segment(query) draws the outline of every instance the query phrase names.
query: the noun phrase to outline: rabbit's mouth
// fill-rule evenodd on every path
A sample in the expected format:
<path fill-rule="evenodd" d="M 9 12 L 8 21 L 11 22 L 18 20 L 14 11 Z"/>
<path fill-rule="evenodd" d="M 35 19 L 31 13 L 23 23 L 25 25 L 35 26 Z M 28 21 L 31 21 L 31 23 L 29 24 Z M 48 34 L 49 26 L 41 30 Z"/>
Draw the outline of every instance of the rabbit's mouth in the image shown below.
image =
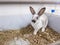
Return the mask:
<path fill-rule="evenodd" d="M 37 21 L 33 20 L 31 21 L 34 23 Z"/>

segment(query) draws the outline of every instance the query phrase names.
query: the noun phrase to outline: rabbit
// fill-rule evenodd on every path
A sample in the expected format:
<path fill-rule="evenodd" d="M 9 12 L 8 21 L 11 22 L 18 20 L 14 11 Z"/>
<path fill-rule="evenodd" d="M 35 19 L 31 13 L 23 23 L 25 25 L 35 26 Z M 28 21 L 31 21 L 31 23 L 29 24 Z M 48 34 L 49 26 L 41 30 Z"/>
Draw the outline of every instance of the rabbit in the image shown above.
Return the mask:
<path fill-rule="evenodd" d="M 24 40 L 21 38 L 18 39 L 16 36 L 13 40 L 9 41 L 6 43 L 4 44 L 7 45 L 30 45 L 30 42 L 28 40 Z"/>
<path fill-rule="evenodd" d="M 31 12 L 33 16 L 32 17 L 31 24 L 34 29 L 34 30 L 33 34 L 36 35 L 38 31 L 38 30 L 42 28 L 42 32 L 44 32 L 46 27 L 47 27 L 48 23 L 48 18 L 44 13 L 46 9 L 45 7 L 41 8 L 39 12 L 38 11 L 37 15 L 35 11 L 31 6 L 29 7 Z"/>

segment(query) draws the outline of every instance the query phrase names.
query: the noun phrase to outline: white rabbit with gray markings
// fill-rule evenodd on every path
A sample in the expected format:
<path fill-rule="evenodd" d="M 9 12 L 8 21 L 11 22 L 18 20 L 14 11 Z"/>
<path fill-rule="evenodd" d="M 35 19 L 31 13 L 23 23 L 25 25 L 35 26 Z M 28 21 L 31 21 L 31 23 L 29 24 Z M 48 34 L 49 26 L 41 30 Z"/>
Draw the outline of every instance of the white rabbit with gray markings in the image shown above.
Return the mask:
<path fill-rule="evenodd" d="M 42 32 L 44 32 L 46 27 L 47 27 L 48 23 L 48 19 L 46 15 L 44 13 L 46 9 L 45 7 L 41 8 L 39 12 L 36 14 L 35 10 L 30 6 L 30 10 L 33 16 L 32 15 L 32 19 L 31 24 L 34 29 L 34 33 L 32 34 L 36 35 L 38 31 L 38 30 L 42 28 Z"/>

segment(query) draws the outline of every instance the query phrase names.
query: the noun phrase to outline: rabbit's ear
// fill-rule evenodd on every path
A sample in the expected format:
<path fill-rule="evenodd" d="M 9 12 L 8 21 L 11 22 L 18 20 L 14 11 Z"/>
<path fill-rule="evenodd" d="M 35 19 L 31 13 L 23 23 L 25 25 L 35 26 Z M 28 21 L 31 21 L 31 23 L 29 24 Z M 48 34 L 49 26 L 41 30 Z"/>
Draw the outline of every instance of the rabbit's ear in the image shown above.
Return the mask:
<path fill-rule="evenodd" d="M 31 6 L 29 7 L 32 14 L 34 15 L 35 13 L 35 11 Z"/>
<path fill-rule="evenodd" d="M 38 13 L 38 15 L 41 15 L 45 12 L 46 8 L 44 7 L 43 9 L 42 7 Z"/>

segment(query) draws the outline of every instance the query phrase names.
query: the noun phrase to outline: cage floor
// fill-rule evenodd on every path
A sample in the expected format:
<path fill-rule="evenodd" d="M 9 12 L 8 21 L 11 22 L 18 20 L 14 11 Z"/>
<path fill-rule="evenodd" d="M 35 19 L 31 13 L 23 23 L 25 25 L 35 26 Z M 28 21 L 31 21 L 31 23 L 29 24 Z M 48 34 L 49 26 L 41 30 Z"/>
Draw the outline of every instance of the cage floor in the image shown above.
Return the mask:
<path fill-rule="evenodd" d="M 34 30 L 31 25 L 29 25 L 26 27 L 18 30 L 14 30 L 4 31 L 0 31 L 0 45 L 4 45 L 4 43 L 14 38 L 15 37 L 20 37 L 26 39 L 28 39 L 30 41 L 30 45 L 46 45 L 50 43 L 52 43 L 60 39 L 60 34 L 55 31 L 52 29 L 48 27 L 47 27 L 45 32 L 41 32 L 41 28 L 38 32 L 37 35 L 33 35 L 33 32 Z"/>

